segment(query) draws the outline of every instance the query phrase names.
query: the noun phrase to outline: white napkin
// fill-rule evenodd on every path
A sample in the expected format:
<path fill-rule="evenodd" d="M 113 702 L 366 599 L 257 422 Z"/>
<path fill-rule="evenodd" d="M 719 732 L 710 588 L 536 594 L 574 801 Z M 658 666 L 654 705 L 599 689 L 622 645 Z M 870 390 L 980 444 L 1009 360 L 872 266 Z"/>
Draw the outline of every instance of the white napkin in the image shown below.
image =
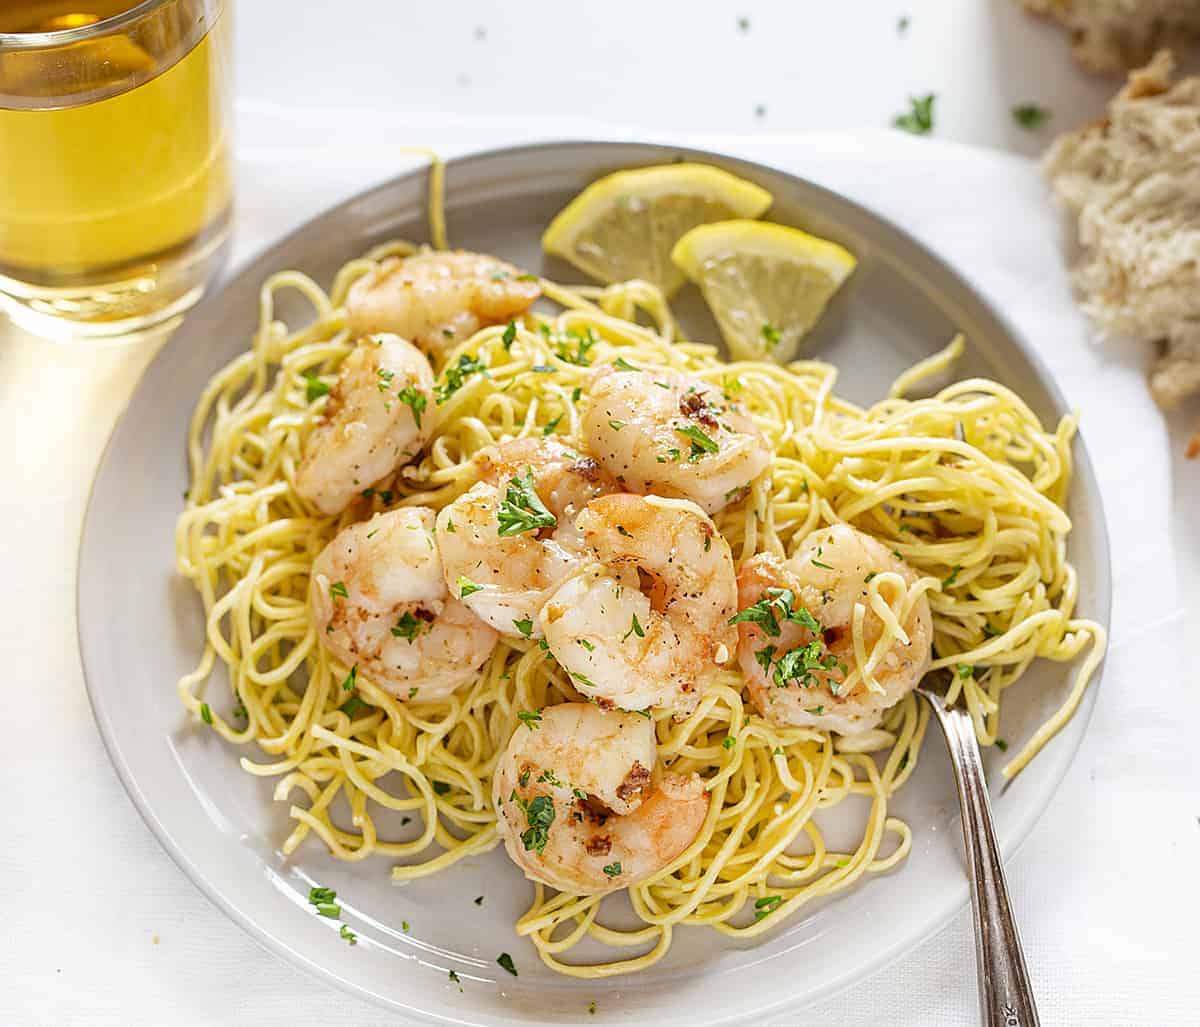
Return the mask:
<path fill-rule="evenodd" d="M 1008 867 L 1044 1023 L 1195 1024 L 1200 995 L 1191 925 L 1200 921 L 1200 799 L 1190 758 L 1198 710 L 1183 681 L 1180 610 L 1167 519 L 1170 501 L 1165 429 L 1143 386 L 1140 355 L 1092 347 L 1071 300 L 1059 245 L 1061 231 L 1032 165 L 1017 158 L 885 133 L 855 136 L 691 137 L 668 140 L 726 150 L 786 167 L 866 203 L 914 232 L 978 283 L 1040 349 L 1072 403 L 1084 412 L 1083 428 L 1104 492 L 1113 547 L 1115 588 L 1113 639 L 1097 709 L 1082 750 L 1045 817 Z M 73 641 L 73 560 L 86 489 L 103 438 L 149 351 L 56 350 L 1 328 L 0 480 L 21 484 L 0 494 L 8 598 L 0 632 L 11 680 L 0 693 L 0 720 L 19 727 L 6 742 L 7 805 L 0 868 L 10 888 L 0 960 L 0 1023 L 152 1024 L 245 1022 L 267 1027 L 304 1023 L 397 1024 L 398 1018 L 336 992 L 260 950 L 199 894 L 146 831 L 109 766 L 87 708 Z M 302 120 L 261 107 L 241 109 L 236 260 L 328 206 L 417 162 L 393 149 L 400 144 L 434 145 L 444 154 L 536 138 L 595 136 L 644 139 L 644 133 L 599 124 L 305 112 Z M 975 978 L 969 922 L 961 916 L 946 931 L 847 993 L 774 1022 L 928 1027 L 976 1022 Z"/>

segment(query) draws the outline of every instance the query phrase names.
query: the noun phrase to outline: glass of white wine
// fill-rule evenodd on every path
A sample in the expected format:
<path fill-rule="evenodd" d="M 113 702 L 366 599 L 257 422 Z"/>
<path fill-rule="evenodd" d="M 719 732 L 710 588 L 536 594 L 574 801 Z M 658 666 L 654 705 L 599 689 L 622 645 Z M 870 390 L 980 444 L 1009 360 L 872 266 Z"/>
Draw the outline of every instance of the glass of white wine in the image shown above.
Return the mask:
<path fill-rule="evenodd" d="M 13 320 L 34 333 L 57 340 L 129 340 L 171 322 L 193 303 L 227 254 L 231 205 L 231 13 L 223 0 L 0 0 L 0 304 Z"/>

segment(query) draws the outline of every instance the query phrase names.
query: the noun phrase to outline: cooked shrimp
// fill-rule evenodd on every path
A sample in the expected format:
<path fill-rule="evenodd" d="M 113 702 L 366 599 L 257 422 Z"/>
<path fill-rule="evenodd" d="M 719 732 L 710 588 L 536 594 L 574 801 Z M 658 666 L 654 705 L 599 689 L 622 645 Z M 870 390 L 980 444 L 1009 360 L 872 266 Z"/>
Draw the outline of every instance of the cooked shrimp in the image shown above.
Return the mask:
<path fill-rule="evenodd" d="M 570 894 L 600 894 L 640 883 L 656 874 L 688 848 L 704 823 L 709 801 L 698 775 L 660 775 L 656 783 L 656 749 L 653 723 L 645 717 L 616 711 L 606 712 L 588 703 L 566 703 L 542 709 L 539 718 L 517 728 L 496 767 L 492 794 L 498 814 L 497 827 L 511 858 L 528 877 Z"/>
<path fill-rule="evenodd" d="M 775 724 L 808 726 L 850 735 L 877 726 L 884 712 L 911 691 L 925 674 L 931 659 L 932 618 L 925 590 L 918 585 L 918 575 L 879 541 L 845 524 L 837 524 L 808 534 L 794 556 L 787 561 L 762 553 L 747 561 L 739 575 L 739 661 L 753 701 L 761 713 Z"/>
<path fill-rule="evenodd" d="M 542 293 L 537 279 L 496 258 L 465 251 L 423 251 L 408 257 L 390 257 L 352 285 L 347 298 L 347 321 L 352 332 L 359 334 L 382 331 L 396 332 L 432 355 L 441 355 L 485 326 L 500 324 L 524 313 Z"/>
<path fill-rule="evenodd" d="M 627 490 L 690 499 L 711 515 L 745 494 L 751 481 L 767 467 L 771 458 L 770 445 L 749 416 L 717 387 L 690 375 L 669 371 L 619 371 L 609 366 L 598 368 L 592 379 L 590 403 L 582 419 L 582 434 L 591 453 Z"/>
<path fill-rule="evenodd" d="M 310 608 L 321 639 L 333 654 L 375 684 L 401 699 L 422 701 L 443 698 L 472 680 L 495 646 L 498 635 L 447 592 L 433 535 L 434 513 L 428 508 L 410 507 L 379 514 L 368 521 L 346 526 L 319 554 L 313 564 L 309 592 Z"/>
<path fill-rule="evenodd" d="M 718 665 L 732 657 L 737 635 L 727 622 L 736 610 L 736 581 L 729 546 L 703 511 L 689 501 L 619 494 L 594 499 L 576 521 L 597 560 L 566 581 L 543 607 L 539 617 L 550 650 L 583 694 L 630 711 L 661 705 L 681 714 L 694 709 L 702 691 L 718 672 Z"/>
<path fill-rule="evenodd" d="M 344 360 L 320 422 L 307 439 L 302 460 L 295 475 L 295 489 L 327 516 L 339 513 L 353 497 L 416 455 L 432 433 L 434 416 L 432 398 L 434 377 L 428 361 L 414 346 L 393 334 L 365 337 Z"/>
<path fill-rule="evenodd" d="M 584 564 L 584 545 L 575 527 L 576 516 L 590 500 L 616 487 L 593 459 L 585 458 L 553 439 L 523 438 L 485 449 L 475 458 L 481 481 L 441 511 L 437 520 L 437 539 L 447 584 L 474 613 L 501 633 L 529 638 L 542 637 L 537 614 L 557 586 Z M 471 583 L 465 589 L 459 579 Z"/>

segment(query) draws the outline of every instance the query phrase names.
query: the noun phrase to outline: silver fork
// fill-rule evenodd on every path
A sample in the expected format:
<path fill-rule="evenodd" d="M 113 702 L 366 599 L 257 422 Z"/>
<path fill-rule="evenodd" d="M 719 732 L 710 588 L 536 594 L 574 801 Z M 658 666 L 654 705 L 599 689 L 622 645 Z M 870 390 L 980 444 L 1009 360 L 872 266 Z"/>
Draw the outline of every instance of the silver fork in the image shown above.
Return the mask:
<path fill-rule="evenodd" d="M 981 1020 L 985 1027 L 1037 1027 L 1039 1019 L 1017 928 L 1012 911 L 999 848 L 995 835 L 989 798 L 980 753 L 970 715 L 965 709 L 945 706 L 942 696 L 931 689 L 929 679 L 917 690 L 931 706 L 944 732 L 952 761 L 959 796 L 972 899 Z"/>

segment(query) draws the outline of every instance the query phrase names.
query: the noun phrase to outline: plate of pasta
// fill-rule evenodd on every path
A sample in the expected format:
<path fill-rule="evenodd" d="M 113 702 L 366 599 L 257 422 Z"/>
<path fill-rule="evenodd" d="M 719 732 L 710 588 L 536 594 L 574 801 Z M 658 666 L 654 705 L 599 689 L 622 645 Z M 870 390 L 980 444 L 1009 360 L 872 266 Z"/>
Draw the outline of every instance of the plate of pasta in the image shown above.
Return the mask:
<path fill-rule="evenodd" d="M 645 1022 L 687 1011 L 699 1023 L 729 1022 L 829 995 L 911 948 L 967 902 L 950 765 L 913 688 L 931 676 L 970 712 L 986 755 L 1001 845 L 1010 854 L 1046 806 L 1086 727 L 1107 635 L 1109 572 L 1103 512 L 1076 418 L 1030 349 L 963 278 L 899 229 L 842 197 L 784 172 L 717 154 L 638 144 L 570 141 L 489 151 L 411 172 L 326 212 L 247 263 L 202 301 L 152 363 L 110 441 L 93 489 L 79 554 L 79 646 L 97 723 L 126 788 L 172 857 L 220 907 L 267 946 L 329 980 L 394 1009 L 452 1023 Z"/>

